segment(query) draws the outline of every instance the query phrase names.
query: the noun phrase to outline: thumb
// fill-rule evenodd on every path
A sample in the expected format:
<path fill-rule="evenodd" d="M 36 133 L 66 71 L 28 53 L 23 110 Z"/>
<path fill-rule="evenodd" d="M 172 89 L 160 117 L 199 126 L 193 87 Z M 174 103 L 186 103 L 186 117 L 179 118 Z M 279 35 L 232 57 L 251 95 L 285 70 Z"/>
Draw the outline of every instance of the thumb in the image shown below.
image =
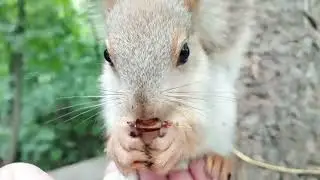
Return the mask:
<path fill-rule="evenodd" d="M 0 167 L 0 179 L 3 180 L 55 180 L 39 168 L 31 164 L 25 163 L 13 163 L 2 167 L 1 169 Z"/>

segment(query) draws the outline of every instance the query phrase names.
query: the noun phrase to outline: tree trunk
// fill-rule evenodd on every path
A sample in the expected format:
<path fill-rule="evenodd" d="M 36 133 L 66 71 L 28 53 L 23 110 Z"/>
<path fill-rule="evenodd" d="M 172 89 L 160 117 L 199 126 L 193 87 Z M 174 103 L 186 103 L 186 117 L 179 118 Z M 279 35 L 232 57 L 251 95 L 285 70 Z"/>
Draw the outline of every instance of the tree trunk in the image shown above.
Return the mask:
<path fill-rule="evenodd" d="M 10 163 L 14 161 L 16 157 L 17 146 L 18 144 L 20 127 L 21 115 L 22 88 L 23 81 L 23 56 L 22 52 L 13 51 L 11 55 L 11 60 L 9 64 L 10 74 L 12 78 L 10 84 L 12 90 L 14 94 L 11 105 L 10 112 L 12 132 L 10 146 L 8 150 L 8 158 L 7 163 Z M 18 9 L 18 13 L 17 26 L 14 32 L 13 32 L 15 36 L 19 36 L 24 33 L 25 15 L 25 0 L 18 0 L 17 3 Z"/>
<path fill-rule="evenodd" d="M 248 66 L 242 69 L 242 75 L 238 83 L 238 104 L 239 109 L 238 130 L 239 134 L 237 148 L 245 154 L 254 159 L 260 161 L 291 168 L 300 168 L 304 169 L 315 166 L 320 167 L 320 90 L 320 53 L 314 44 L 318 41 L 309 32 L 309 26 L 319 27 L 319 25 L 311 25 L 302 13 L 303 9 L 318 21 L 320 16 L 320 1 L 286 0 L 255 0 L 257 10 L 256 17 L 255 37 L 251 45 Z M 282 173 L 265 168 L 260 168 L 244 161 L 240 160 L 235 169 L 236 173 L 232 179 L 237 180 L 317 180 L 320 176 L 308 175 L 299 175 L 288 173 Z"/>

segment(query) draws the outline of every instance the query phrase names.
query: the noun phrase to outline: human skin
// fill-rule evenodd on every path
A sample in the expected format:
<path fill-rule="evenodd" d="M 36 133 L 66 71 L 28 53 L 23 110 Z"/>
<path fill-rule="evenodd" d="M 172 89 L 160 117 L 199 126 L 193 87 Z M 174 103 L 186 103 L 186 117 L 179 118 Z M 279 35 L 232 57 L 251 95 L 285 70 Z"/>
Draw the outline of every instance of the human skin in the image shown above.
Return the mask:
<path fill-rule="evenodd" d="M 0 179 L 3 180 L 55 180 L 39 168 L 31 164 L 25 163 L 13 163 L 0 168 Z M 140 172 L 140 179 L 143 180 L 213 180 L 206 175 L 204 165 L 205 164 L 203 159 L 199 159 L 194 161 L 190 163 L 188 170 L 184 170 L 180 171 L 172 172 L 167 176 L 158 176 L 153 173 L 148 171 Z M 107 173 L 116 170 L 114 164 L 109 164 L 107 169 Z"/>

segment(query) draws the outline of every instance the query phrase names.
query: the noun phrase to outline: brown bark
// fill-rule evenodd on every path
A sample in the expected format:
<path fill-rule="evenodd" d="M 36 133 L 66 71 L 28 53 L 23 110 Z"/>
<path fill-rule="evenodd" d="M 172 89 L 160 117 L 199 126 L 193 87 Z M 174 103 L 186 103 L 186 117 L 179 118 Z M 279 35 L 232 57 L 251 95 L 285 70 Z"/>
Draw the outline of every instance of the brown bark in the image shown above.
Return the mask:
<path fill-rule="evenodd" d="M 23 73 L 23 56 L 22 52 L 13 51 L 11 55 L 11 59 L 9 64 L 10 74 L 12 79 L 10 83 L 11 88 L 14 94 L 13 98 L 11 101 L 11 105 L 10 109 L 11 115 L 10 114 L 11 120 L 11 125 L 12 129 L 11 140 L 10 145 L 8 151 L 8 158 L 6 163 L 10 163 L 14 161 L 16 157 L 17 146 L 18 144 L 21 119 L 21 107 L 22 95 Z M 13 35 L 19 36 L 24 33 L 25 15 L 25 0 L 18 0 L 17 2 L 18 10 L 18 14 L 17 25 Z"/>

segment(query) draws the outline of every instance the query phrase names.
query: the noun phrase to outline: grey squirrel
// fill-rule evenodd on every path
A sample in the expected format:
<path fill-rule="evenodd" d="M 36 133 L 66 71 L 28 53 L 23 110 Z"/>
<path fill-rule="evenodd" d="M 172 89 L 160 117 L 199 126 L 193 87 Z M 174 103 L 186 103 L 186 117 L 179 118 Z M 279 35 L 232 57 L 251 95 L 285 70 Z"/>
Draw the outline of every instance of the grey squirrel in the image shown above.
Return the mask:
<path fill-rule="evenodd" d="M 102 34 L 106 47 L 104 53 L 105 61 L 99 81 L 104 104 L 103 111 L 107 134 L 109 138 L 106 149 L 107 155 L 117 166 L 120 171 L 106 175 L 105 179 L 137 179 L 136 168 L 145 168 L 145 161 L 152 161 L 151 169 L 160 174 L 164 174 L 175 168 L 182 168 L 190 160 L 205 155 L 214 153 L 222 157 L 230 157 L 235 139 L 237 112 L 234 86 L 239 74 L 242 62 L 252 36 L 251 25 L 253 21 L 253 0 L 101 0 L 99 6 L 103 21 L 95 21 L 102 29 Z M 173 125 L 169 128 L 164 136 L 155 138 L 149 146 L 151 150 L 149 154 L 144 153 L 144 144 L 140 138 L 131 137 L 127 122 L 132 122 L 138 119 L 151 119 L 154 118 L 171 121 Z"/>

